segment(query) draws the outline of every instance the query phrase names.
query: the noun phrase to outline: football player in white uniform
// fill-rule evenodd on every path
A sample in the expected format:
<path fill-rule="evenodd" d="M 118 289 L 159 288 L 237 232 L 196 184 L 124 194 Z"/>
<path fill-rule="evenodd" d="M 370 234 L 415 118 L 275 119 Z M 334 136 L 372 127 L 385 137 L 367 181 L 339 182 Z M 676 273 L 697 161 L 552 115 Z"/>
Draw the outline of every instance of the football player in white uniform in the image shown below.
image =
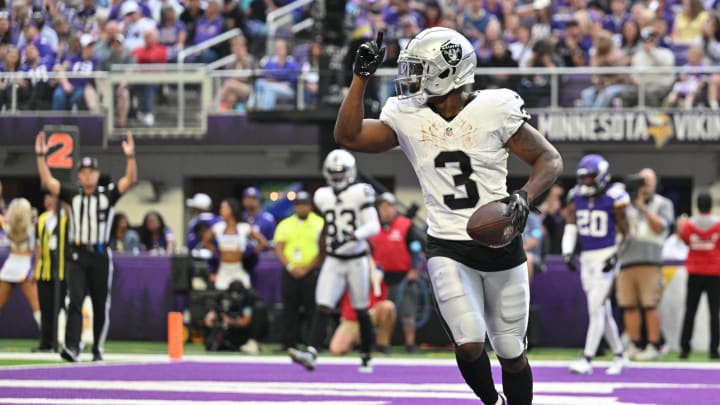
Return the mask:
<path fill-rule="evenodd" d="M 411 40 L 399 56 L 399 74 L 395 82 L 398 95 L 387 100 L 379 119 L 364 119 L 363 98 L 368 81 L 383 58 L 382 38 L 361 45 L 356 56 L 353 79 L 339 112 L 334 131 L 335 142 L 348 149 L 366 152 L 381 152 L 400 146 L 417 173 L 428 212 L 428 269 L 438 310 L 455 347 L 457 363 L 466 382 L 485 404 L 501 404 L 506 402 L 494 387 L 489 359 L 484 349 L 486 331 L 502 367 L 503 392 L 510 405 L 523 405 L 532 403 L 532 375 L 525 351 L 525 339 L 529 309 L 529 287 L 525 256 L 520 235 L 503 248 L 486 248 L 472 240 L 466 233 L 467 221 L 476 208 L 494 200 L 503 199 L 521 220 L 515 225 L 522 231 L 529 211 L 529 204 L 551 186 L 562 171 L 562 161 L 558 152 L 539 132 L 526 122 L 529 117 L 520 96 L 511 90 L 501 89 L 466 93 L 463 88 L 474 82 L 476 56 L 473 47 L 466 38 L 454 30 L 436 27 L 424 30 Z M 521 189 L 508 194 L 506 184 L 508 150 L 532 167 L 530 177 Z"/>
<path fill-rule="evenodd" d="M 357 172 L 355 159 L 347 150 L 338 149 L 329 153 L 324 163 L 323 173 L 329 186 L 320 188 L 315 193 L 313 202 L 324 218 L 325 222 L 324 233 L 325 237 L 326 255 L 316 284 L 316 310 L 307 351 L 302 351 L 292 348 L 288 352 L 293 361 L 303 365 L 308 370 L 314 370 L 317 356 L 317 350 L 324 341 L 331 313 L 347 288 L 349 292 L 352 305 L 357 314 L 360 331 L 360 341 L 362 362 L 360 372 L 371 372 L 370 355 L 374 337 L 374 328 L 368 312 L 370 287 L 370 263 L 368 239 L 380 232 L 380 222 L 374 206 L 375 200 L 375 192 L 369 184 L 356 182 Z"/>

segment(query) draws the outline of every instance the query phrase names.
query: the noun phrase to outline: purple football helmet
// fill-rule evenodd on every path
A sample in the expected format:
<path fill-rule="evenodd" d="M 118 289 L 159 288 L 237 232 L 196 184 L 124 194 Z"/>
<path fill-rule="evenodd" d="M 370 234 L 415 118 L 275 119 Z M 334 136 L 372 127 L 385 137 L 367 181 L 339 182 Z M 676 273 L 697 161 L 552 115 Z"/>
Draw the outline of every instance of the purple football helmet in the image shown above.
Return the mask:
<path fill-rule="evenodd" d="M 590 154 L 583 157 L 580 161 L 576 172 L 578 184 L 578 190 L 580 195 L 591 196 L 596 194 L 607 186 L 611 177 L 609 170 L 609 163 L 605 158 L 597 154 Z M 592 177 L 592 184 L 588 184 L 585 180 L 587 176 Z"/>

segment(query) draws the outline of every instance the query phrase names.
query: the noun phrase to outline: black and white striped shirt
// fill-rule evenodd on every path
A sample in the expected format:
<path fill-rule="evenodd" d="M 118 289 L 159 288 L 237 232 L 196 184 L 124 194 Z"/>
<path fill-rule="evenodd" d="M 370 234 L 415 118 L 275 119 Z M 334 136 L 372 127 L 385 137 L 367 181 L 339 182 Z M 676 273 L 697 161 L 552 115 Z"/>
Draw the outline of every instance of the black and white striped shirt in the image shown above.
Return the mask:
<path fill-rule="evenodd" d="M 60 198 L 70 204 L 72 214 L 69 235 L 69 239 L 72 244 L 89 246 L 106 245 L 110 238 L 110 230 L 114 213 L 114 206 L 121 195 L 114 183 L 109 183 L 107 187 L 99 186 L 93 194 L 84 194 L 83 190 L 63 185 L 60 191 Z"/>

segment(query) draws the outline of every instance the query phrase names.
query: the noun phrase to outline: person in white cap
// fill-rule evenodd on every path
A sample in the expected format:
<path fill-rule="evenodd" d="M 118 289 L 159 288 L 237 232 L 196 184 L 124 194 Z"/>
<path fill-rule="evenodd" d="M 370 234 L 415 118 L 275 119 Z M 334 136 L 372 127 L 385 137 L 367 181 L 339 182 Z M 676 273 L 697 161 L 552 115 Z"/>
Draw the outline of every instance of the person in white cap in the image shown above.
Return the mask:
<path fill-rule="evenodd" d="M 143 16 L 140 6 L 136 1 L 131 0 L 123 3 L 120 12 L 124 22 L 125 47 L 132 52 L 132 51 L 145 45 L 144 35 L 147 30 L 156 26 L 156 23 L 152 20 Z"/>
<path fill-rule="evenodd" d="M 186 200 L 186 206 L 192 209 L 192 216 L 187 226 L 186 245 L 189 250 L 193 250 L 201 241 L 196 232 L 197 225 L 202 222 L 207 223 L 208 227 L 210 228 L 219 221 L 219 217 L 212 212 L 212 200 L 210 196 L 204 193 L 195 193 L 192 198 Z"/>

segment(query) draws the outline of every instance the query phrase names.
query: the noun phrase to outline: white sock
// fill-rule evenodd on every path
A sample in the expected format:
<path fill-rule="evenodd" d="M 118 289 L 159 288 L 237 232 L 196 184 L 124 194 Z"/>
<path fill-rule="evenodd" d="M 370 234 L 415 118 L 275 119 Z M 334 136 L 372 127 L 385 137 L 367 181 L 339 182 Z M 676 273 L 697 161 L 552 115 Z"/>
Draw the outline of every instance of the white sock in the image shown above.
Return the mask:
<path fill-rule="evenodd" d="M 41 313 L 38 309 L 38 311 L 33 312 L 33 317 L 39 329 L 41 326 Z"/>
<path fill-rule="evenodd" d="M 720 107 L 719 106 L 718 101 L 710 101 L 710 105 L 711 109 L 716 110 Z"/>

